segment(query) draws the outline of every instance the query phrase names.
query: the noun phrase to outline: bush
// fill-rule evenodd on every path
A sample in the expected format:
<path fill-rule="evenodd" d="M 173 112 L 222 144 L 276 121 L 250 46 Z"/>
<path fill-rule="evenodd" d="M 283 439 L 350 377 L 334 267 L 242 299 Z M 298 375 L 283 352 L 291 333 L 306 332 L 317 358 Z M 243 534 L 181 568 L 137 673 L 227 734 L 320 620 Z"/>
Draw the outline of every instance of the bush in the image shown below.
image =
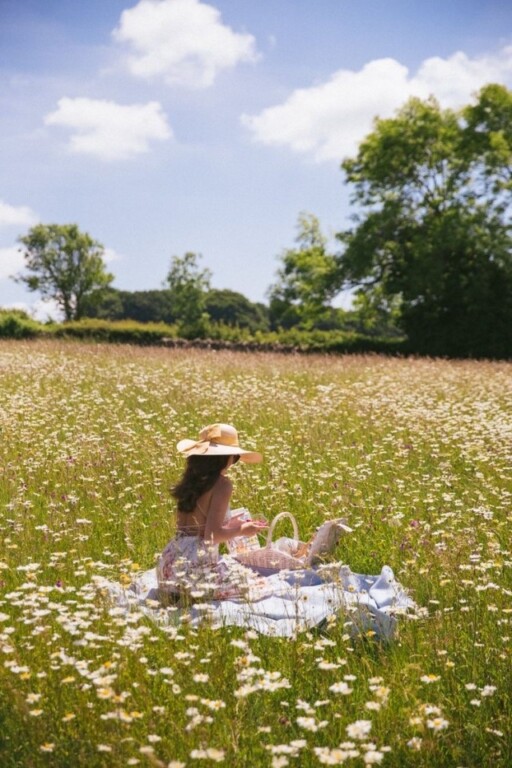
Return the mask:
<path fill-rule="evenodd" d="M 295 329 L 290 329 L 285 331 L 280 331 L 277 335 L 278 341 L 283 344 L 296 346 L 302 351 L 309 352 L 332 353 L 374 353 L 395 354 L 408 352 L 406 339 L 369 336 L 349 331 L 325 331 L 319 330 L 307 331 Z"/>
<path fill-rule="evenodd" d="M 160 342 L 165 338 L 175 338 L 177 335 L 175 327 L 162 323 L 150 323 L 144 324 L 133 321 L 112 321 L 88 319 L 53 326 L 52 332 L 56 337 L 73 338 L 93 340 L 101 342 L 122 343 L 130 343 L 142 345 L 148 345 Z"/>
<path fill-rule="evenodd" d="M 43 328 L 41 324 L 30 318 L 27 313 L 22 310 L 0 310 L 0 338 L 22 339 L 33 338 L 39 335 L 43 332 Z"/>

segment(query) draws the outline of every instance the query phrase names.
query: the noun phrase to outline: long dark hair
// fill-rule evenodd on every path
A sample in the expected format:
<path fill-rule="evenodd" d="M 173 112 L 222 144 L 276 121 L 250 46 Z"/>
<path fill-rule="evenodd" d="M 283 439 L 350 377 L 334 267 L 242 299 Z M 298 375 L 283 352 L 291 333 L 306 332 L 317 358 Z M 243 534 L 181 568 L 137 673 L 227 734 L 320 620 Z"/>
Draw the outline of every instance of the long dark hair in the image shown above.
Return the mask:
<path fill-rule="evenodd" d="M 183 475 L 179 482 L 171 489 L 172 496 L 177 500 L 177 507 L 179 512 L 193 512 L 197 505 L 197 501 L 201 496 L 212 488 L 220 475 L 221 471 L 227 467 L 230 455 L 209 456 L 193 455 L 187 458 L 187 464 Z M 232 460 L 237 461 L 239 457 L 234 455 Z"/>

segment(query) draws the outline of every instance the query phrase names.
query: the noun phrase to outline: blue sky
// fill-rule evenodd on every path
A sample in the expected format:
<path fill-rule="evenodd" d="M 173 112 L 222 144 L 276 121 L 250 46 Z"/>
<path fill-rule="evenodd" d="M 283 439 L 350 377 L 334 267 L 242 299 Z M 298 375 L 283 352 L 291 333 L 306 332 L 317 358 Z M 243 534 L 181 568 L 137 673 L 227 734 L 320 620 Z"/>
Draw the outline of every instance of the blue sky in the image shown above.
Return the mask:
<path fill-rule="evenodd" d="M 138 3 L 120 0 L 0 0 L 0 306 L 27 305 L 43 315 L 49 310 L 8 277 L 22 266 L 15 239 L 35 223 L 76 223 L 105 245 L 108 263 L 118 287 L 131 290 L 161 287 L 172 256 L 190 250 L 203 254 L 203 265 L 213 271 L 213 287 L 237 289 L 253 300 L 263 300 L 276 271 L 279 252 L 293 244 L 299 211 L 316 213 L 330 238 L 347 224 L 351 208 L 339 163 L 368 131 L 375 115 L 390 116 L 409 95 L 436 95 L 444 106 L 460 106 L 486 82 L 493 81 L 512 86 L 512 4 L 504 1 L 363 0 L 142 0 Z"/>

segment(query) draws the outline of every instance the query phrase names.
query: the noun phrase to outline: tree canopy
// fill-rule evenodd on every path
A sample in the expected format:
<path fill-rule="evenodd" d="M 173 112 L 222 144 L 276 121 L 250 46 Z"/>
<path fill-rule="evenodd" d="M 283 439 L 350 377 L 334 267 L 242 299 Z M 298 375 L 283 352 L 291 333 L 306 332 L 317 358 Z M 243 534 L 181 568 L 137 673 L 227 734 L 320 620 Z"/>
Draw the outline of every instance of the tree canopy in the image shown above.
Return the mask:
<path fill-rule="evenodd" d="M 215 322 L 221 322 L 227 325 L 247 328 L 252 331 L 263 330 L 268 330 L 269 324 L 267 307 L 262 304 L 252 302 L 239 292 L 227 289 L 210 289 L 205 295 L 205 308 L 211 320 Z"/>
<path fill-rule="evenodd" d="M 201 256 L 192 252 L 186 252 L 183 257 L 176 256 L 172 257 L 170 268 L 166 278 L 169 289 L 170 299 L 173 312 L 180 325 L 182 334 L 187 337 L 192 337 L 197 334 L 202 335 L 203 327 L 208 318 L 206 311 L 205 300 L 206 293 L 210 288 L 211 272 L 207 269 L 201 269 L 199 263 Z"/>
<path fill-rule="evenodd" d="M 353 201 L 359 208 L 352 228 L 337 235 L 345 248 L 338 258 L 339 284 L 356 287 L 369 295 L 377 288 L 391 303 L 399 301 L 401 323 L 415 351 L 449 355 L 502 356 L 512 351 L 512 254 L 511 223 L 512 93 L 502 86 L 490 85 L 481 90 L 477 102 L 458 112 L 442 109 L 434 99 L 410 99 L 394 118 L 376 121 L 374 130 L 362 141 L 357 155 L 341 164 L 353 189 Z"/>
<path fill-rule="evenodd" d="M 27 235 L 19 238 L 19 242 L 24 246 L 25 267 L 29 273 L 17 276 L 16 280 L 25 283 L 30 291 L 39 291 L 44 299 L 54 299 L 64 314 L 65 320 L 77 320 L 83 316 L 86 303 L 93 296 L 100 300 L 102 291 L 112 282 L 114 276 L 106 271 L 103 256 L 104 250 L 102 245 L 87 234 L 80 231 L 77 225 L 38 224 L 30 229 Z"/>
<path fill-rule="evenodd" d="M 339 290 L 336 258 L 328 252 L 326 239 L 321 231 L 319 220 L 312 214 L 303 212 L 299 215 L 296 242 L 299 247 L 285 250 L 280 257 L 281 265 L 277 273 L 277 281 L 269 287 L 270 315 L 274 326 L 290 327 L 299 324 L 306 328 L 313 327 L 332 312 L 329 303 Z"/>

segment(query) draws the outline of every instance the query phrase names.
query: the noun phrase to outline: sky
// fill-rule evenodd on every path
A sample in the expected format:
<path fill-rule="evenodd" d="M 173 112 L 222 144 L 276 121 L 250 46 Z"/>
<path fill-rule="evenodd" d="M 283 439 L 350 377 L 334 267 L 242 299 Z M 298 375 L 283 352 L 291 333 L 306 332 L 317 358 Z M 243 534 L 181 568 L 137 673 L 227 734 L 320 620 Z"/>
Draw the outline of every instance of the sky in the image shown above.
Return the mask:
<path fill-rule="evenodd" d="M 17 239 L 37 223 L 76 224 L 104 245 L 108 269 L 115 274 L 114 286 L 128 291 L 161 288 L 172 258 L 191 250 L 202 255 L 201 265 L 212 271 L 212 287 L 238 290 L 254 301 L 264 301 L 284 249 L 293 247 L 300 212 L 315 213 L 332 247 L 336 248 L 335 234 L 348 226 L 353 209 L 340 165 L 344 157 L 353 156 L 376 116 L 389 117 L 412 95 L 426 98 L 433 93 L 443 106 L 455 108 L 470 102 L 487 81 L 512 86 L 512 3 L 505 0 L 277 0 L 17 0 L 0 0 L 0 306 L 23 306 L 43 319 L 55 310 L 9 277 L 22 271 L 23 259 Z"/>

